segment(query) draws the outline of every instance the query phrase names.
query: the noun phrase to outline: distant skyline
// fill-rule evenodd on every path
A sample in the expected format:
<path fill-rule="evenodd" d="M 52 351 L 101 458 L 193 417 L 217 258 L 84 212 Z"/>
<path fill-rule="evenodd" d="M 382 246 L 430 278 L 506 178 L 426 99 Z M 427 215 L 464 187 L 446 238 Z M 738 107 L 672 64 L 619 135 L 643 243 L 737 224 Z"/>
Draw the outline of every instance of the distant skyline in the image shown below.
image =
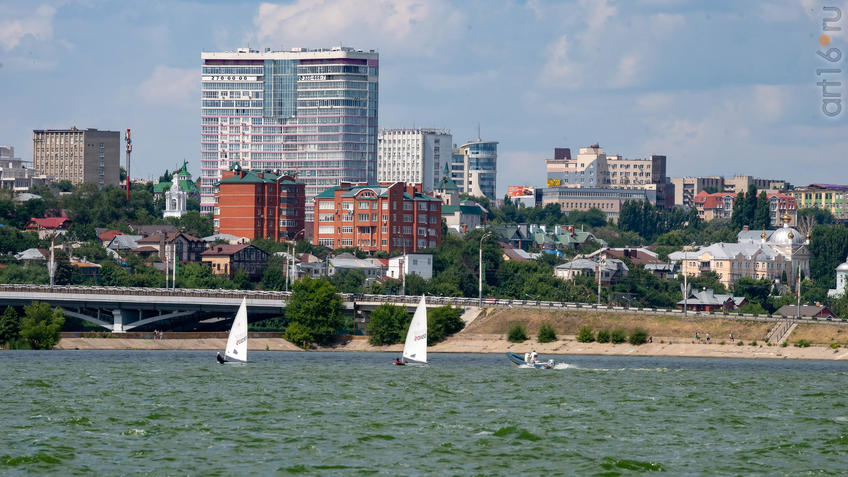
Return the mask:
<path fill-rule="evenodd" d="M 824 183 L 848 184 L 848 73 L 848 1 L 690 1 L 665 0 L 548 2 L 541 0 L 495 2 L 430 0 L 297 0 L 290 2 L 190 1 L 4 0 L 0 8 L 0 144 L 14 146 L 18 156 L 32 160 L 32 129 L 79 127 L 133 132 L 133 178 L 153 179 L 187 161 L 195 179 L 200 173 L 200 51 L 234 50 L 239 47 L 273 48 L 350 46 L 380 52 L 380 128 L 429 127 L 450 129 L 457 144 L 476 138 L 479 123 L 482 139 L 499 141 L 498 196 L 503 196 L 508 185 L 545 185 L 544 159 L 552 157 L 554 147 L 580 148 L 597 142 L 609 153 L 629 158 L 668 155 L 668 176 L 741 174 L 790 180 L 793 184 Z M 821 68 L 839 68 L 826 79 L 843 83 L 828 90 L 841 94 L 843 113 L 831 119 L 822 112 Z M 828 32 L 829 45 L 821 46 L 823 6 L 842 9 L 841 31 Z M 815 52 L 829 48 L 841 50 L 841 63 L 829 63 Z"/>

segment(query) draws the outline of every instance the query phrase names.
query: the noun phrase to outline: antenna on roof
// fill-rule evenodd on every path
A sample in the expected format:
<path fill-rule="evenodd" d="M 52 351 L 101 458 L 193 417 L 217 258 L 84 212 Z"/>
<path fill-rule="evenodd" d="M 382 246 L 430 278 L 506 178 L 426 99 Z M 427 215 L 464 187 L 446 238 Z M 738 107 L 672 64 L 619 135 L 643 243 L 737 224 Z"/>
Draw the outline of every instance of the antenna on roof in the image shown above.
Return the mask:
<path fill-rule="evenodd" d="M 482 141 L 481 136 L 480 128 L 480 124 L 478 121 L 478 132 L 477 139 L 478 141 Z"/>

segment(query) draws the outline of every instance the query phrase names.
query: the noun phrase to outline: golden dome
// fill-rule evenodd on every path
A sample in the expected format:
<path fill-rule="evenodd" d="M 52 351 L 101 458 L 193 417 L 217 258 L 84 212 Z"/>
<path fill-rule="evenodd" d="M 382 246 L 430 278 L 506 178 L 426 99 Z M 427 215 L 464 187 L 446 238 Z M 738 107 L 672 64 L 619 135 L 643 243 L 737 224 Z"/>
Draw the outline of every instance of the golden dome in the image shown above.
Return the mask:
<path fill-rule="evenodd" d="M 791 220 L 791 216 L 790 216 L 787 211 L 782 217 L 782 220 L 783 222 L 788 224 Z"/>
<path fill-rule="evenodd" d="M 764 230 L 761 235 L 761 238 L 764 239 L 768 236 L 767 235 Z"/>

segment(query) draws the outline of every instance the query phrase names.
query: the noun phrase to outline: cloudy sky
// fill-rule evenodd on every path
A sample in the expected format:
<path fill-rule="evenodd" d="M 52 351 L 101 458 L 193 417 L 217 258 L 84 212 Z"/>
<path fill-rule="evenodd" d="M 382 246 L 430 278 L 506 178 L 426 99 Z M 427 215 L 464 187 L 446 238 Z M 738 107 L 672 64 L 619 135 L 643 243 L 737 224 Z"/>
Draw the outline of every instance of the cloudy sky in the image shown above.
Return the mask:
<path fill-rule="evenodd" d="M 499 141 L 499 195 L 510 185 L 542 185 L 545 160 L 558 145 L 574 148 L 599 142 L 609 153 L 635 157 L 666 153 L 670 176 L 747 174 L 789 180 L 795 184 L 822 182 L 848 184 L 848 108 L 834 119 L 822 113 L 821 78 L 843 83 L 827 90 L 848 99 L 848 41 L 848 1 L 772 0 L 690 2 L 673 0 L 603 1 L 294 0 L 289 2 L 213 1 L 3 0 L 0 4 L 0 144 L 14 145 L 19 156 L 31 160 L 31 130 L 39 128 L 91 127 L 114 130 L 133 129 L 135 177 L 151 178 L 187 159 L 195 176 L 199 171 L 200 52 L 234 49 L 238 47 L 271 48 L 350 46 L 380 51 L 380 127 L 448 127 L 457 143 L 476 138 L 479 124 L 483 139 Z M 830 32 L 828 47 L 821 46 L 823 6 L 842 8 L 841 32 Z M 815 53 L 835 47 L 845 54 L 833 64 Z M 816 68 L 839 68 L 841 72 L 816 76 Z"/>

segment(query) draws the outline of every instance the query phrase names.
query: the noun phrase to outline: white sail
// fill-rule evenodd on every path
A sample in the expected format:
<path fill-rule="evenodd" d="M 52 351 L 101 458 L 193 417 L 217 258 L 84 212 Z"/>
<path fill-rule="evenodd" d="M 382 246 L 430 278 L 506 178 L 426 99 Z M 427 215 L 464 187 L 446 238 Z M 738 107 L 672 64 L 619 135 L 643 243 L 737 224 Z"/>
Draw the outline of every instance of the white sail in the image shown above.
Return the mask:
<path fill-rule="evenodd" d="M 226 357 L 245 362 L 247 361 L 247 317 L 246 298 L 244 298 L 235 317 L 228 339 L 225 353 Z"/>
<path fill-rule="evenodd" d="M 421 299 L 416 309 L 408 331 L 404 347 L 403 354 L 404 359 L 412 362 L 427 363 L 427 310 L 424 296 L 422 295 Z"/>

